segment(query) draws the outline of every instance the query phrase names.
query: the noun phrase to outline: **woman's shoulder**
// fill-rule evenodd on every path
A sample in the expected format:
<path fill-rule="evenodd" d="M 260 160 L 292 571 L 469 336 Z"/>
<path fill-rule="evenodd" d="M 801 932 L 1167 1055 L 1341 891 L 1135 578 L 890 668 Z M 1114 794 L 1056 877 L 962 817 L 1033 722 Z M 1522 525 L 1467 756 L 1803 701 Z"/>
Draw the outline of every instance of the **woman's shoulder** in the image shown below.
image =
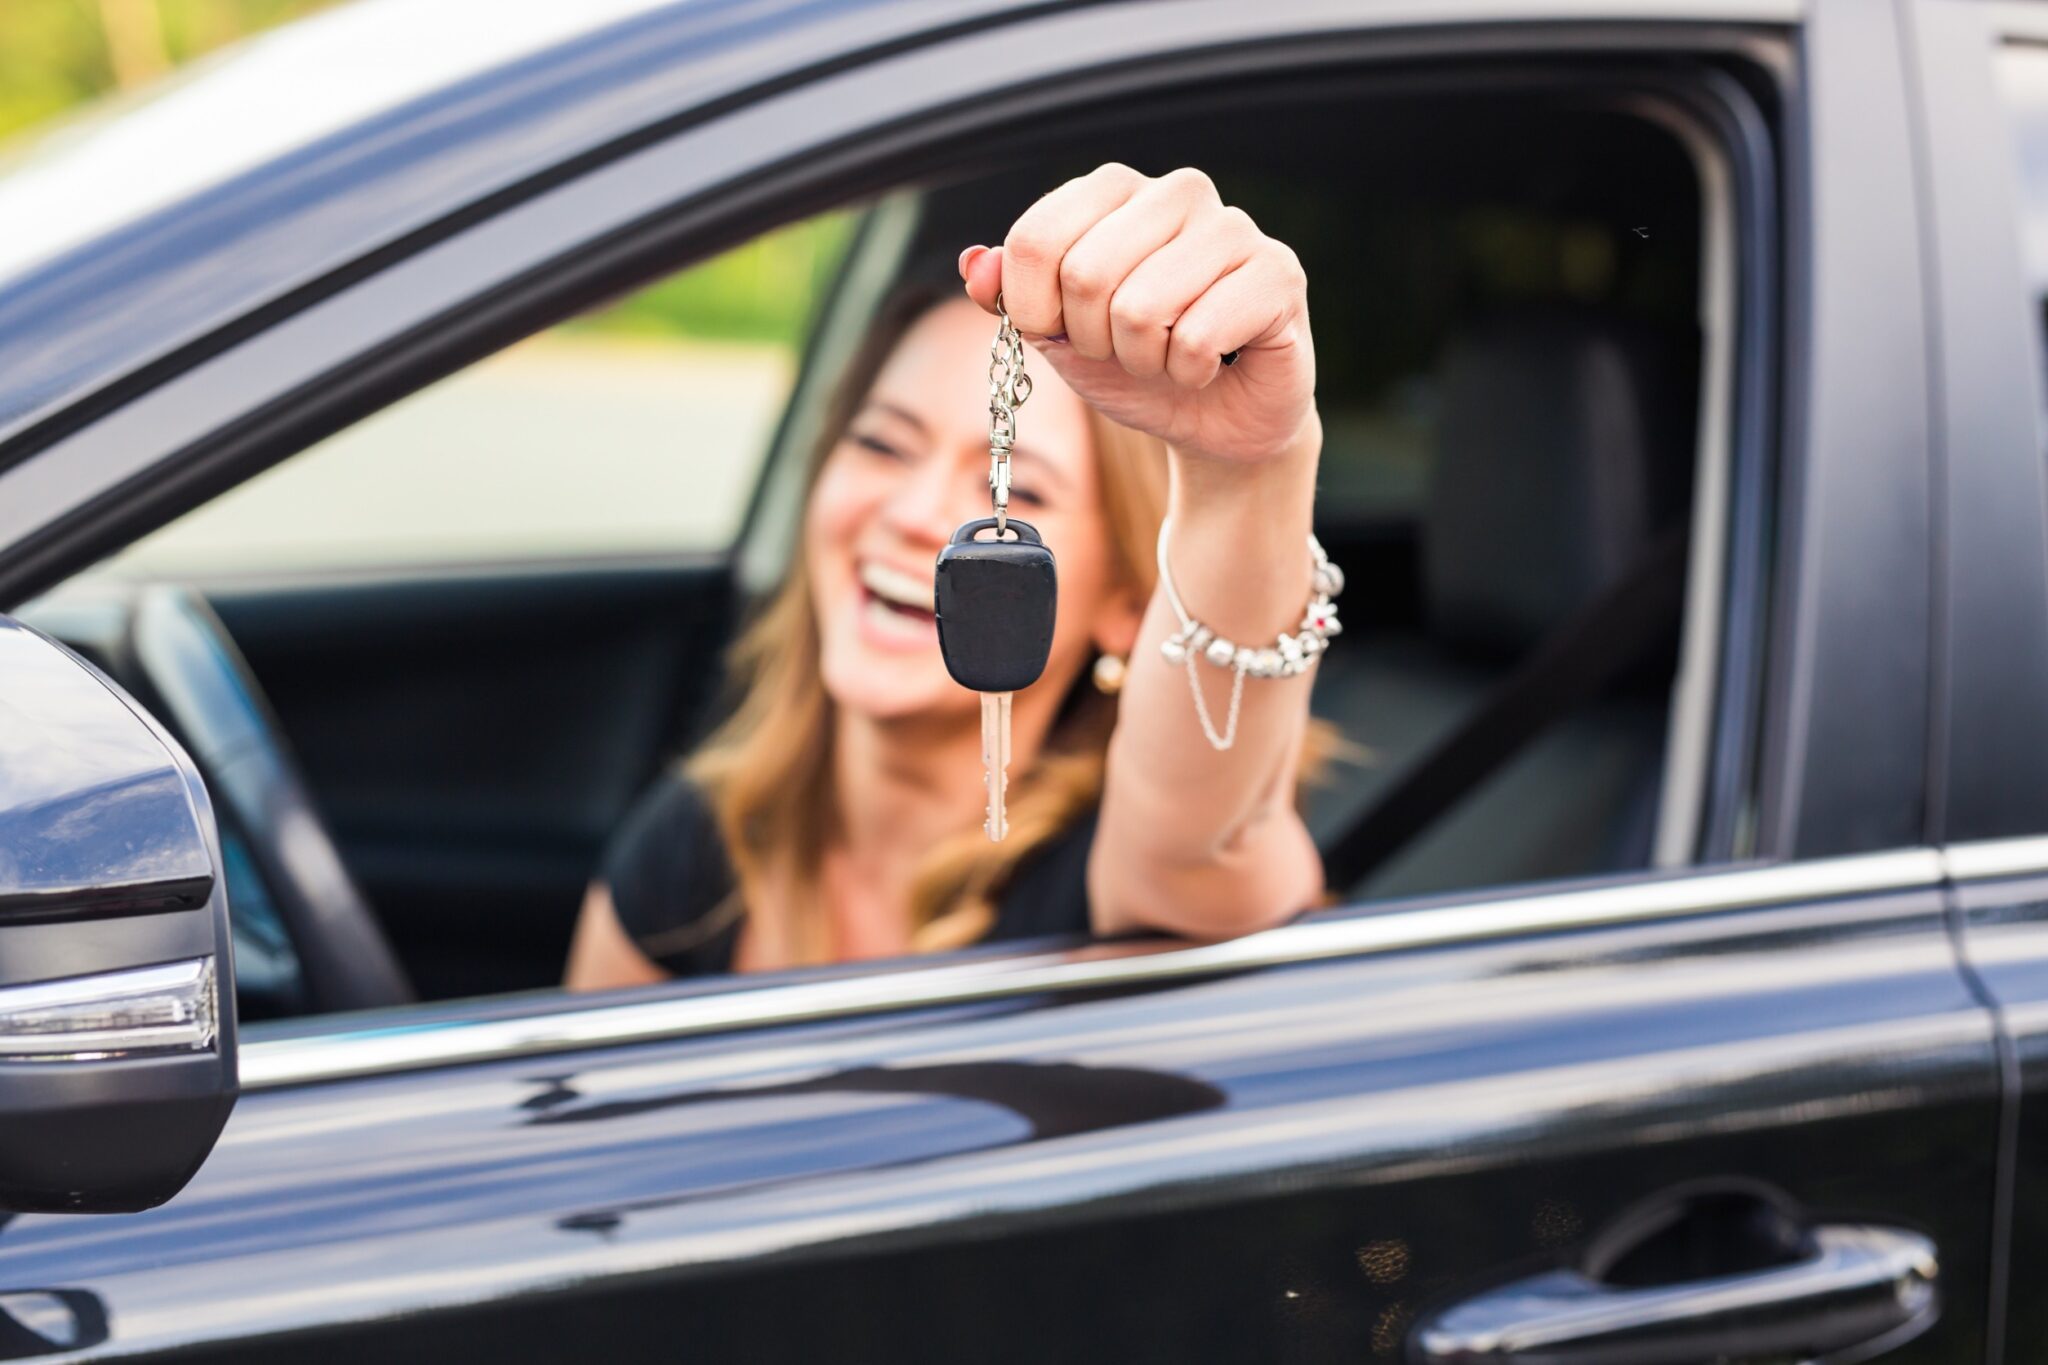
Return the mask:
<path fill-rule="evenodd" d="M 640 795 L 607 845 L 597 876 L 608 888 L 620 925 L 650 959 L 679 976 L 728 970 L 737 923 L 736 883 L 711 806 L 702 790 L 680 770 L 669 769 Z"/>

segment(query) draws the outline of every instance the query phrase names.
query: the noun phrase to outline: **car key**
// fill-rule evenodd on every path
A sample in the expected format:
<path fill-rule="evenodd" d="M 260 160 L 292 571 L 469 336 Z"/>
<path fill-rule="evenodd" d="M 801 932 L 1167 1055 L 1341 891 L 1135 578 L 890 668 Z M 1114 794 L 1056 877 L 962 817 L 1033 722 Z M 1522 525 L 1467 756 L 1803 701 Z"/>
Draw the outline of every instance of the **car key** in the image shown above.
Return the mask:
<path fill-rule="evenodd" d="M 999 328 L 990 352 L 990 492 L 993 515 L 959 526 L 936 560 L 934 604 L 942 656 L 953 679 L 982 694 L 982 743 L 987 791 L 986 831 L 991 840 L 1000 841 L 1007 832 L 1005 806 L 1013 693 L 1038 680 L 1048 658 L 1056 612 L 1056 571 L 1053 557 L 1034 527 L 1008 518 L 1011 452 L 1015 435 L 1015 411 L 1030 395 L 1030 380 L 1023 368 L 1023 345 L 998 296 Z M 994 531 L 993 539 L 979 539 L 984 531 Z"/>
<path fill-rule="evenodd" d="M 1030 685 L 1042 674 L 1050 649 L 1056 612 L 1056 572 L 1054 560 L 1034 527 L 1021 521 L 988 517 L 963 524 L 937 558 L 935 589 L 935 611 L 942 656 L 953 679 L 982 694 L 982 740 L 988 792 L 987 831 L 993 841 L 1006 834 L 1004 802 L 1009 756 L 1011 707 L 1014 692 Z M 997 539 L 978 539 L 985 531 L 997 531 Z"/>

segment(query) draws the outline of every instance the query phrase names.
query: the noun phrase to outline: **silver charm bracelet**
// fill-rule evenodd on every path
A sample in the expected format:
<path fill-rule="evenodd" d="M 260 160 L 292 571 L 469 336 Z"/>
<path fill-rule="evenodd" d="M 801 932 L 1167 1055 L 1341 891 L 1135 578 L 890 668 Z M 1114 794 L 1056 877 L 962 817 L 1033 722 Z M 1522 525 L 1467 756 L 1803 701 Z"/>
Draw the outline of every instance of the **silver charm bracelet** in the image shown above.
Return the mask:
<path fill-rule="evenodd" d="M 1186 610 L 1167 566 L 1170 520 L 1162 521 L 1157 542 L 1157 563 L 1160 584 L 1181 628 L 1161 644 L 1161 652 L 1170 664 L 1185 666 L 1196 711 L 1206 738 L 1217 752 L 1227 750 L 1234 745 L 1245 678 L 1291 677 L 1307 671 L 1341 628 L 1333 599 L 1343 590 L 1344 577 L 1312 533 L 1306 538 L 1312 561 L 1312 595 L 1296 631 L 1279 633 L 1273 646 L 1256 649 L 1235 644 L 1194 619 Z M 1234 674 L 1225 729 L 1217 733 L 1196 676 L 1198 658 Z"/>

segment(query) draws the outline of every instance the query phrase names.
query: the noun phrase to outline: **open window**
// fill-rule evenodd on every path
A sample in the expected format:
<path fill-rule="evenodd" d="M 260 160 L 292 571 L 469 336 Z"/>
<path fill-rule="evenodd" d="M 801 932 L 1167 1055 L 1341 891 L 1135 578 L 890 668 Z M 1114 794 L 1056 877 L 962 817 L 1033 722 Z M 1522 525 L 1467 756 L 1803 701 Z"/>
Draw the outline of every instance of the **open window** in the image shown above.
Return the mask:
<path fill-rule="evenodd" d="M 148 536 L 24 612 L 120 677 L 184 736 L 220 790 L 245 1013 L 254 1018 L 552 986 L 598 852 L 638 790 L 717 714 L 720 647 L 785 564 L 827 390 L 877 307 L 906 278 L 949 283 L 961 244 L 992 239 L 1042 189 L 1108 159 L 1156 172 L 1195 163 L 1308 265 L 1327 433 L 1318 533 L 1347 572 L 1346 634 L 1321 666 L 1314 705 L 1358 751 L 1306 796 L 1312 829 L 1334 856 L 1418 771 L 1491 712 L 1519 706 L 1524 723 L 1435 799 L 1441 808 L 1344 880 L 1345 899 L 1465 890 L 1678 865 L 1725 854 L 1740 799 L 1737 693 L 1723 686 L 1728 631 L 1754 631 L 1753 605 L 1730 598 L 1727 547 L 1744 485 L 1736 478 L 1737 180 L 1700 110 L 1702 82 L 1680 72 L 1550 64 L 1331 73 L 1095 103 L 932 153 L 822 214 L 806 211 L 732 252 L 661 278 L 418 393 Z M 1530 690 L 1524 665 L 1603 620 L 1597 608 L 1674 545 L 1682 586 L 1588 682 Z M 388 979 L 337 988 L 301 933 L 330 893 L 347 895 L 389 946 Z M 191 734 L 209 721 L 166 638 L 206 638 L 204 669 L 245 714 L 228 737 Z M 307 826 L 275 819 L 280 801 L 331 836 L 310 864 L 285 846 Z M 275 735 L 275 760 L 252 766 L 238 747 L 253 728 Z"/>

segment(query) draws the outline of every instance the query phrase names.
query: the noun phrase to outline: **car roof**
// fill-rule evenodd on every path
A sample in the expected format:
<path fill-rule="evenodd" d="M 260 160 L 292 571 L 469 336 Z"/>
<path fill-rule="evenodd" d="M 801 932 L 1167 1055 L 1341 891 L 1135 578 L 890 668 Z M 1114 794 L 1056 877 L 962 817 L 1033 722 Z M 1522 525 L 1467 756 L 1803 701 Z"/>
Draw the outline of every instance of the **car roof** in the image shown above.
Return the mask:
<path fill-rule="evenodd" d="M 257 38 L 179 77 L 153 96 L 53 133 L 0 178 L 0 222 L 35 224 L 0 248 L 0 468 L 81 420 L 88 395 L 118 395 L 261 315 L 338 283 L 368 255 L 456 221 L 499 196 L 542 185 L 655 127 L 807 69 L 894 47 L 921 32 L 997 21 L 1025 0 L 547 0 L 361 0 Z"/>

